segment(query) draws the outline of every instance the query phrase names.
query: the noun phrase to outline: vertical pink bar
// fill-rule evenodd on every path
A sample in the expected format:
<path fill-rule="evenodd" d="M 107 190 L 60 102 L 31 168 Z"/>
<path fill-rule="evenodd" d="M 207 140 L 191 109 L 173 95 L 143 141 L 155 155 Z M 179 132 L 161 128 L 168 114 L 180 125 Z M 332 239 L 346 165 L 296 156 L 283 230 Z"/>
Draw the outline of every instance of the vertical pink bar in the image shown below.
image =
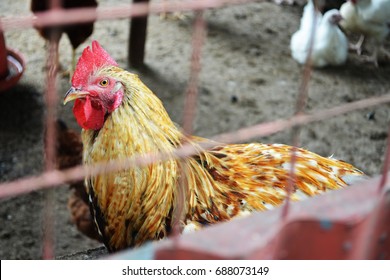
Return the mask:
<path fill-rule="evenodd" d="M 45 146 L 45 170 L 48 171 L 55 169 L 56 152 L 55 149 L 56 129 L 55 122 L 56 117 L 57 93 L 56 77 L 57 71 L 58 42 L 51 40 L 49 47 L 47 82 L 47 88 L 45 94 L 45 99 L 47 111 L 46 112 L 46 123 Z M 54 202 L 54 189 L 49 189 L 46 193 L 46 199 L 44 211 L 44 233 L 43 256 L 44 259 L 52 259 L 54 256 L 54 220 L 53 216 Z"/>
<path fill-rule="evenodd" d="M 193 32 L 192 45 L 191 68 L 188 86 L 186 91 L 186 95 L 184 107 L 183 122 L 183 128 L 186 133 L 190 135 L 193 133 L 193 122 L 195 118 L 197 105 L 198 93 L 199 74 L 201 69 L 201 53 L 206 31 L 205 32 L 206 25 L 204 20 L 203 11 L 197 11 L 195 14 L 194 30 Z"/>
<path fill-rule="evenodd" d="M 58 49 L 59 41 L 56 40 L 58 29 L 53 29 L 49 43 L 49 50 L 47 62 L 47 86 L 45 94 L 46 112 L 46 118 L 45 151 L 45 169 L 47 172 L 56 168 L 56 152 L 55 148 L 56 134 L 56 124 L 55 126 L 57 112 L 56 108 L 57 104 L 57 89 L 56 78 L 58 69 Z M 46 193 L 46 199 L 44 209 L 44 221 L 43 228 L 44 226 L 43 241 L 43 259 L 54 259 L 54 213 L 53 215 L 54 207 L 54 189 L 49 189 Z M 51 4 L 50 9 L 57 9 L 61 8 L 62 0 L 51 0 Z"/>
<path fill-rule="evenodd" d="M 201 68 L 201 53 L 204 42 L 206 25 L 204 19 L 202 11 L 197 11 L 193 27 L 192 46 L 191 65 L 189 81 L 186 92 L 183 116 L 183 128 L 186 134 L 189 135 L 193 133 L 193 122 L 195 118 L 197 104 L 199 75 Z M 187 171 L 183 168 L 181 173 L 178 191 L 178 206 L 173 214 L 173 224 L 174 226 L 173 231 L 175 246 L 177 246 L 178 239 L 176 238 L 180 232 L 180 222 L 184 213 L 183 213 L 185 206 L 187 184 L 185 175 Z M 185 159 L 181 159 L 181 166 L 185 167 Z"/>
<path fill-rule="evenodd" d="M 308 88 L 311 75 L 312 68 L 311 63 L 311 54 L 314 42 L 316 29 L 316 22 L 317 18 L 315 13 L 313 19 L 311 31 L 309 42 L 309 46 L 308 57 L 303 70 L 302 74 L 302 78 L 295 108 L 295 116 L 302 114 L 304 114 L 306 104 L 308 97 Z M 280 224 L 281 228 L 288 223 L 288 215 L 290 208 L 290 200 L 291 194 L 293 190 L 296 179 L 295 168 L 297 157 L 296 150 L 299 145 L 300 141 L 300 136 L 301 126 L 292 128 L 291 146 L 292 146 L 290 162 L 291 168 L 289 174 L 289 178 L 287 188 L 287 197 L 282 207 Z M 273 258 L 277 257 L 284 248 L 282 248 L 282 241 L 284 237 L 283 234 L 276 237 L 276 246 L 274 246 L 273 254 Z M 317 1 L 313 0 L 316 7 L 317 5 Z"/>

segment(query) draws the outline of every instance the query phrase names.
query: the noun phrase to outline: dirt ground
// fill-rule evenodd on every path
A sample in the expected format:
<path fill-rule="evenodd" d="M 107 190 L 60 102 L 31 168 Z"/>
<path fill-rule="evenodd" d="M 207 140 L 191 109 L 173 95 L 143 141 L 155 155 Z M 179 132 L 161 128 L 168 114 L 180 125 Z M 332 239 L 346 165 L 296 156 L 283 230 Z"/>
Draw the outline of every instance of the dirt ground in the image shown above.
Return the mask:
<path fill-rule="evenodd" d="M 297 29 L 302 10 L 302 6 L 280 6 L 266 2 L 229 7 L 207 11 L 205 15 L 208 30 L 206 43 L 203 49 L 199 99 L 195 127 L 196 135 L 210 137 L 219 133 L 232 131 L 258 123 L 288 117 L 293 114 L 296 98 L 301 80 L 302 68 L 290 57 L 289 44 L 291 34 Z M 42 172 L 43 160 L 43 123 L 45 112 L 43 93 L 45 89 L 45 42 L 33 28 L 24 30 L 9 31 L 5 34 L 8 46 L 19 50 L 26 58 L 27 68 L 19 84 L 11 90 L 0 94 L 0 183 Z M 359 111 L 306 126 L 301 131 L 300 146 L 325 156 L 333 155 L 353 164 L 370 175 L 381 173 L 388 125 L 390 119 L 389 104 Z M 191 50 L 191 23 L 194 16 L 189 12 L 184 20 L 164 20 L 157 16 L 150 16 L 146 52 L 147 69 L 139 73 L 143 81 L 161 98 L 174 121 L 181 123 L 184 94 L 188 79 Z M 357 55 L 351 53 L 346 65 L 336 68 L 328 68 L 314 71 L 310 83 L 307 111 L 313 112 L 317 110 L 388 93 L 390 88 L 390 62 L 382 62 L 379 68 L 363 63 Z M 0 259 L 42 259 L 42 211 L 45 199 L 45 191 L 38 191 L 16 197 L 0 199 Z M 101 246 L 80 234 L 71 223 L 66 205 L 69 193 L 67 186 L 60 186 L 54 190 L 55 204 L 55 256 L 58 257 Z M 98 40 L 119 63 L 131 71 L 137 71 L 127 67 L 127 45 L 129 25 L 128 19 L 96 22 L 93 36 L 78 49 L 78 55 L 92 39 Z M 58 113 L 72 128 L 79 129 L 71 112 L 71 106 L 61 106 L 61 99 L 70 85 L 68 78 L 58 76 Z M 0 5 L 0 17 L 29 14 L 29 1 L 15 0 L 1 0 Z M 267 137 L 249 140 L 271 143 L 291 143 L 291 131 L 284 131 Z M 64 68 L 70 67 L 71 49 L 67 38 L 63 36 L 60 48 L 60 61 Z M 111 5 L 129 2 L 116 0 L 100 0 L 100 6 Z"/>

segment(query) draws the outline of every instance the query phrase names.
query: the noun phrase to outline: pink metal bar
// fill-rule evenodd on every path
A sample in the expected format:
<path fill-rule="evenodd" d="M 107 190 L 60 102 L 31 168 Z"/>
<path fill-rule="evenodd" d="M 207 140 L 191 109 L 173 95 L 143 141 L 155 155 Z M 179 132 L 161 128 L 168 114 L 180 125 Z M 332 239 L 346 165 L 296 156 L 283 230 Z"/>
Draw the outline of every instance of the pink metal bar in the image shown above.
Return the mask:
<path fill-rule="evenodd" d="M 167 3 L 163 3 L 159 2 L 147 4 L 148 3 L 138 3 L 118 5 L 114 7 L 108 7 L 72 9 L 67 10 L 61 9 L 39 13 L 33 16 L 28 15 L 15 17 L 3 18 L 2 30 L 11 30 L 25 28 L 61 25 L 76 23 L 89 22 L 97 20 L 103 20 L 127 18 L 139 16 L 144 16 L 150 14 L 158 14 L 164 12 L 186 11 L 203 10 L 221 7 L 228 5 L 235 5 L 253 2 L 253 0 L 190 0 L 186 1 L 170 1 Z M 266 0 L 261 0 L 257 2 L 262 2 Z"/>
<path fill-rule="evenodd" d="M 200 12 L 196 12 L 193 30 L 192 45 L 191 65 L 190 74 L 188 85 L 186 91 L 184 108 L 183 117 L 183 128 L 185 132 L 189 135 L 193 134 L 193 122 L 195 118 L 198 98 L 198 90 L 199 76 L 201 69 L 201 53 L 203 45 L 204 45 L 206 24 L 204 19 L 203 12 L 199 11 Z"/>
<path fill-rule="evenodd" d="M 158 160 L 164 160 L 169 157 L 165 153 L 158 155 L 147 155 L 139 156 L 125 160 L 106 163 L 97 164 L 93 166 L 79 166 L 62 171 L 56 170 L 45 172 L 37 176 L 32 176 L 0 184 L 0 198 L 18 195 L 29 192 L 65 183 L 74 180 L 79 180 L 87 176 L 91 176 L 105 172 L 107 173 L 136 166 L 145 166 Z M 292 118 L 258 124 L 247 128 L 240 129 L 234 132 L 226 133 L 215 136 L 213 140 L 224 143 L 231 143 L 243 141 L 252 138 L 265 136 L 288 129 L 295 126 L 303 125 L 352 112 L 357 110 L 390 103 L 390 94 L 379 96 L 366 99 L 345 104 L 328 109 L 318 110 L 312 114 L 307 114 L 290 117 Z M 176 158 L 180 158 L 194 154 L 196 151 L 193 147 L 186 145 L 176 151 L 172 156 Z M 199 143 L 200 146 L 206 149 L 212 148 L 216 145 L 212 143 Z"/>
<path fill-rule="evenodd" d="M 183 115 L 183 129 L 186 134 L 191 135 L 193 131 L 193 122 L 195 118 L 198 98 L 198 90 L 199 76 L 201 69 L 201 52 L 204 42 L 206 25 L 204 19 L 202 10 L 196 13 L 193 25 L 192 48 L 190 76 L 185 95 L 185 101 Z M 181 173 L 178 192 L 178 204 L 173 214 L 173 234 L 175 238 L 180 234 L 180 222 L 183 218 L 184 212 L 185 201 L 187 197 L 187 191 L 188 187 L 185 174 L 188 172 L 185 168 L 181 168 Z M 186 166 L 183 158 L 181 162 L 182 166 Z M 173 240 L 177 242 L 178 238 Z"/>
<path fill-rule="evenodd" d="M 317 19 L 315 14 L 313 18 L 309 44 L 308 58 L 304 66 L 302 73 L 302 77 L 296 104 L 295 109 L 295 116 L 303 115 L 305 111 L 305 108 L 309 94 L 308 89 L 312 71 L 311 60 L 312 47 L 313 47 L 316 30 L 316 25 L 315 23 Z M 297 148 L 300 144 L 300 136 L 301 126 L 297 126 L 292 129 L 291 144 L 292 146 L 290 163 L 291 167 L 289 173 L 289 177 L 287 189 L 287 197 L 282 207 L 280 224 L 285 228 L 289 222 L 289 218 L 288 216 L 291 202 L 290 198 L 293 190 L 296 179 L 295 168 L 297 157 L 296 152 Z M 272 258 L 277 259 L 281 258 L 281 253 L 283 253 L 285 249 L 285 240 L 288 239 L 289 232 L 285 230 L 282 230 L 274 242 Z M 314 0 L 314 5 L 317 2 Z"/>

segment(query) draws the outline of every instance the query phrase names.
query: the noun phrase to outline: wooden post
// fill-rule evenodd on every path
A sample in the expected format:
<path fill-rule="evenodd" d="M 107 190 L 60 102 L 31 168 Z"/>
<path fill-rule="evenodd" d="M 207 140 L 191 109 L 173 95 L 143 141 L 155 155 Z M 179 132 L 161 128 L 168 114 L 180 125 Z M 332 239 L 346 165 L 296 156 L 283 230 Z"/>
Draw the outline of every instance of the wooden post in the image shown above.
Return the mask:
<path fill-rule="evenodd" d="M 144 65 L 145 47 L 147 29 L 147 25 L 148 15 L 140 17 L 134 17 L 131 19 L 130 26 L 129 45 L 129 49 L 128 62 L 130 66 L 136 67 L 140 67 Z M 133 0 L 134 3 L 145 2 L 149 3 L 149 0 Z"/>

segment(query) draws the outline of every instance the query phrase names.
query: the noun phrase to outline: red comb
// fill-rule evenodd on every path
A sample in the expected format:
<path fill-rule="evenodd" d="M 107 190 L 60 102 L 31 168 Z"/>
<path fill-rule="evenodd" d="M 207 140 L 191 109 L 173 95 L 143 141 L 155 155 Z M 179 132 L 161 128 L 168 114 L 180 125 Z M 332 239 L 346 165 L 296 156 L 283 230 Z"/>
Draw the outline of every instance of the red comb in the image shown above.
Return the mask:
<path fill-rule="evenodd" d="M 75 87 L 79 87 L 88 83 L 89 75 L 95 71 L 95 70 L 104 66 L 118 66 L 117 62 L 105 51 L 97 41 L 93 41 L 91 49 L 89 45 L 83 50 L 82 54 L 77 63 L 76 68 L 74 74 L 72 78 L 72 85 Z"/>

